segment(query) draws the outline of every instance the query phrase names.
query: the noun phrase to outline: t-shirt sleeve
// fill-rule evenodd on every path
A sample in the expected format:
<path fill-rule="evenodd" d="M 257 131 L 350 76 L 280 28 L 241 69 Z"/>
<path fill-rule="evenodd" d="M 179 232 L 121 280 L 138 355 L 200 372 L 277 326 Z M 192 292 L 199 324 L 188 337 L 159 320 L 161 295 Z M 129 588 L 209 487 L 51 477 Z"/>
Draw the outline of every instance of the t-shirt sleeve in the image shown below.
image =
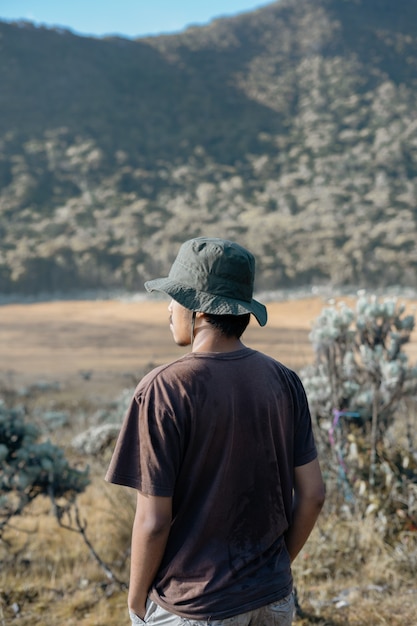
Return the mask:
<path fill-rule="evenodd" d="M 307 397 L 301 381 L 297 375 L 293 372 L 295 386 L 296 421 L 294 435 L 294 466 L 296 467 L 304 465 L 314 460 L 317 456 L 317 451 L 315 443 L 310 412 Z"/>
<path fill-rule="evenodd" d="M 124 420 L 105 479 L 110 482 L 134 488 L 148 495 L 163 496 L 172 496 L 181 462 L 181 436 L 178 417 L 170 402 L 169 394 L 161 381 L 156 378 L 146 385 L 139 385 L 134 395 Z"/>

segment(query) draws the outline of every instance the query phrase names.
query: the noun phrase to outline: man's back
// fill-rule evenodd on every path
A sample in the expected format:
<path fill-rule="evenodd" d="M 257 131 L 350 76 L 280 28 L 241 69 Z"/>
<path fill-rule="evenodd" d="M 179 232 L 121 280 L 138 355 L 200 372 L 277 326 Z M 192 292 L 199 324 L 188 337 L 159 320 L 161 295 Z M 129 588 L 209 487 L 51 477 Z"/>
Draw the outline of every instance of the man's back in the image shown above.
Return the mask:
<path fill-rule="evenodd" d="M 169 365 L 158 368 L 145 377 L 137 389 L 123 440 L 141 441 L 140 451 L 120 451 L 117 473 L 111 473 L 111 480 L 125 484 L 138 468 L 131 486 L 151 495 L 173 497 L 173 520 L 164 556 L 151 593 L 152 598 L 168 610 L 197 620 L 209 614 L 218 619 L 236 614 L 236 610 L 252 610 L 291 592 L 290 564 L 283 537 L 291 521 L 293 465 L 307 463 L 316 456 L 305 395 L 295 374 L 269 357 L 245 347 L 236 352 L 220 353 L 192 353 Z"/>

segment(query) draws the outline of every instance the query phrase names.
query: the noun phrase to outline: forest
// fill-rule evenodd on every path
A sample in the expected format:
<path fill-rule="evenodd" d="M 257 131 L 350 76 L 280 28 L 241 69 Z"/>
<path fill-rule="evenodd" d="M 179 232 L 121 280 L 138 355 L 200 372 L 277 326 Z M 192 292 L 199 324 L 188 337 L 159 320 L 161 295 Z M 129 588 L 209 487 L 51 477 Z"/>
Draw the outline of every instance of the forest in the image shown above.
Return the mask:
<path fill-rule="evenodd" d="M 142 291 L 144 280 L 166 272 L 183 239 L 204 234 L 236 239 L 255 253 L 258 264 L 258 290 L 316 286 L 367 288 L 415 287 L 417 275 L 416 219 L 417 177 L 417 121 L 415 109 L 417 86 L 417 5 L 403 0 L 280 0 L 253 12 L 219 20 L 172 35 L 129 40 L 80 37 L 68 31 L 48 29 L 27 23 L 0 23 L 1 60 L 0 65 L 0 294 L 7 297 L 106 289 Z"/>

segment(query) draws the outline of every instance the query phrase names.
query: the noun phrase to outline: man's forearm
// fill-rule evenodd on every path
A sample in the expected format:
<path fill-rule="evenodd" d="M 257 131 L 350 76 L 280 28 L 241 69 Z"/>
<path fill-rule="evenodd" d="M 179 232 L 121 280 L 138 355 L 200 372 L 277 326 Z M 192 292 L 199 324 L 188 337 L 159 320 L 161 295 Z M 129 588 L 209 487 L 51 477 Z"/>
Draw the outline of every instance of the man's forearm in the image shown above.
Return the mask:
<path fill-rule="evenodd" d="M 319 515 L 321 508 L 321 503 L 316 501 L 308 502 L 303 501 L 295 504 L 292 523 L 285 536 L 286 545 L 292 562 L 298 554 L 308 539 Z"/>
<path fill-rule="evenodd" d="M 295 468 L 295 480 L 292 522 L 286 534 L 286 545 L 292 562 L 298 554 L 306 542 L 316 522 L 322 508 L 325 498 L 325 487 L 322 478 L 319 464 L 316 458 L 313 461 L 305 465 Z"/>
<path fill-rule="evenodd" d="M 131 556 L 130 579 L 128 602 L 129 608 L 142 619 L 145 613 L 145 606 L 148 593 L 159 567 L 163 557 L 170 529 L 170 524 L 168 519 L 162 523 L 157 523 L 151 518 L 140 508 L 138 503 L 138 507 L 135 518 L 132 531 Z"/>

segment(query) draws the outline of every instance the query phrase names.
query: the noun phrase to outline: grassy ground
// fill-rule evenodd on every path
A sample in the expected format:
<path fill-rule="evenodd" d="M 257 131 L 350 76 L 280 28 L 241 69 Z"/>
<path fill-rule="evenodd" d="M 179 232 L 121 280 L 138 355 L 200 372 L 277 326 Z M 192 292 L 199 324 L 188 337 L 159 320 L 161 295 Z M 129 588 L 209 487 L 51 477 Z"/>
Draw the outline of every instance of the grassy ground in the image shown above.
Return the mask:
<path fill-rule="evenodd" d="M 19 389 L 19 399 L 32 414 L 41 415 L 46 411 L 65 411 L 69 418 L 67 424 L 48 433 L 52 440 L 65 448 L 67 455 L 72 461 L 91 465 L 92 483 L 79 499 L 80 516 L 87 524 L 86 533 L 101 559 L 109 565 L 118 582 L 109 579 L 93 557 L 80 534 L 59 527 L 47 499 L 38 499 L 24 517 L 16 518 L 5 537 L 8 543 L 0 543 L 0 624 L 38 625 L 117 626 L 128 623 L 125 588 L 120 583 L 128 583 L 129 542 L 135 495 L 126 489 L 107 484 L 102 480 L 109 457 L 109 452 L 90 458 L 81 457 L 71 447 L 72 437 L 93 423 L 98 412 L 108 405 L 126 388 L 130 389 L 148 366 L 181 355 L 181 350 L 172 345 L 167 323 L 166 303 L 50 303 L 35 305 L 2 307 L 0 337 L 6 358 L 0 365 L 0 383 L 7 401 Z M 334 513 L 332 502 L 328 501 L 316 529 L 293 567 L 299 607 L 298 625 L 357 626 L 414 626 L 417 622 L 417 532 L 403 532 L 394 546 L 384 542 L 378 530 L 381 520 L 372 516 L 358 518 Z M 264 330 L 251 325 L 246 336 L 246 344 L 266 351 L 296 369 L 313 359 L 307 333 L 311 323 L 325 303 L 316 299 L 269 305 L 270 323 Z M 414 360 L 417 343 L 415 337 L 409 353 Z M 38 385 L 39 381 L 48 381 L 49 385 Z"/>
<path fill-rule="evenodd" d="M 415 626 L 417 601 L 416 568 L 416 537 L 404 537 L 400 548 L 392 548 L 380 540 L 375 520 L 341 520 L 325 510 L 315 531 L 294 565 L 294 575 L 300 609 L 296 624 L 346 625 L 366 625 Z M 12 624 L 53 626 L 57 624 L 91 626 L 114 626 L 128 622 L 126 610 L 126 591 L 117 583 L 109 581 L 88 550 L 80 535 L 59 527 L 50 512 L 48 502 L 42 501 L 32 508 L 31 515 L 16 521 L 7 536 L 10 546 L 1 550 L 0 597 L 0 624 Z M 133 494 L 103 483 L 98 475 L 80 501 L 81 515 L 88 521 L 87 535 L 102 559 L 110 565 L 113 573 L 119 581 L 128 583 L 128 549 L 133 510 Z"/>

